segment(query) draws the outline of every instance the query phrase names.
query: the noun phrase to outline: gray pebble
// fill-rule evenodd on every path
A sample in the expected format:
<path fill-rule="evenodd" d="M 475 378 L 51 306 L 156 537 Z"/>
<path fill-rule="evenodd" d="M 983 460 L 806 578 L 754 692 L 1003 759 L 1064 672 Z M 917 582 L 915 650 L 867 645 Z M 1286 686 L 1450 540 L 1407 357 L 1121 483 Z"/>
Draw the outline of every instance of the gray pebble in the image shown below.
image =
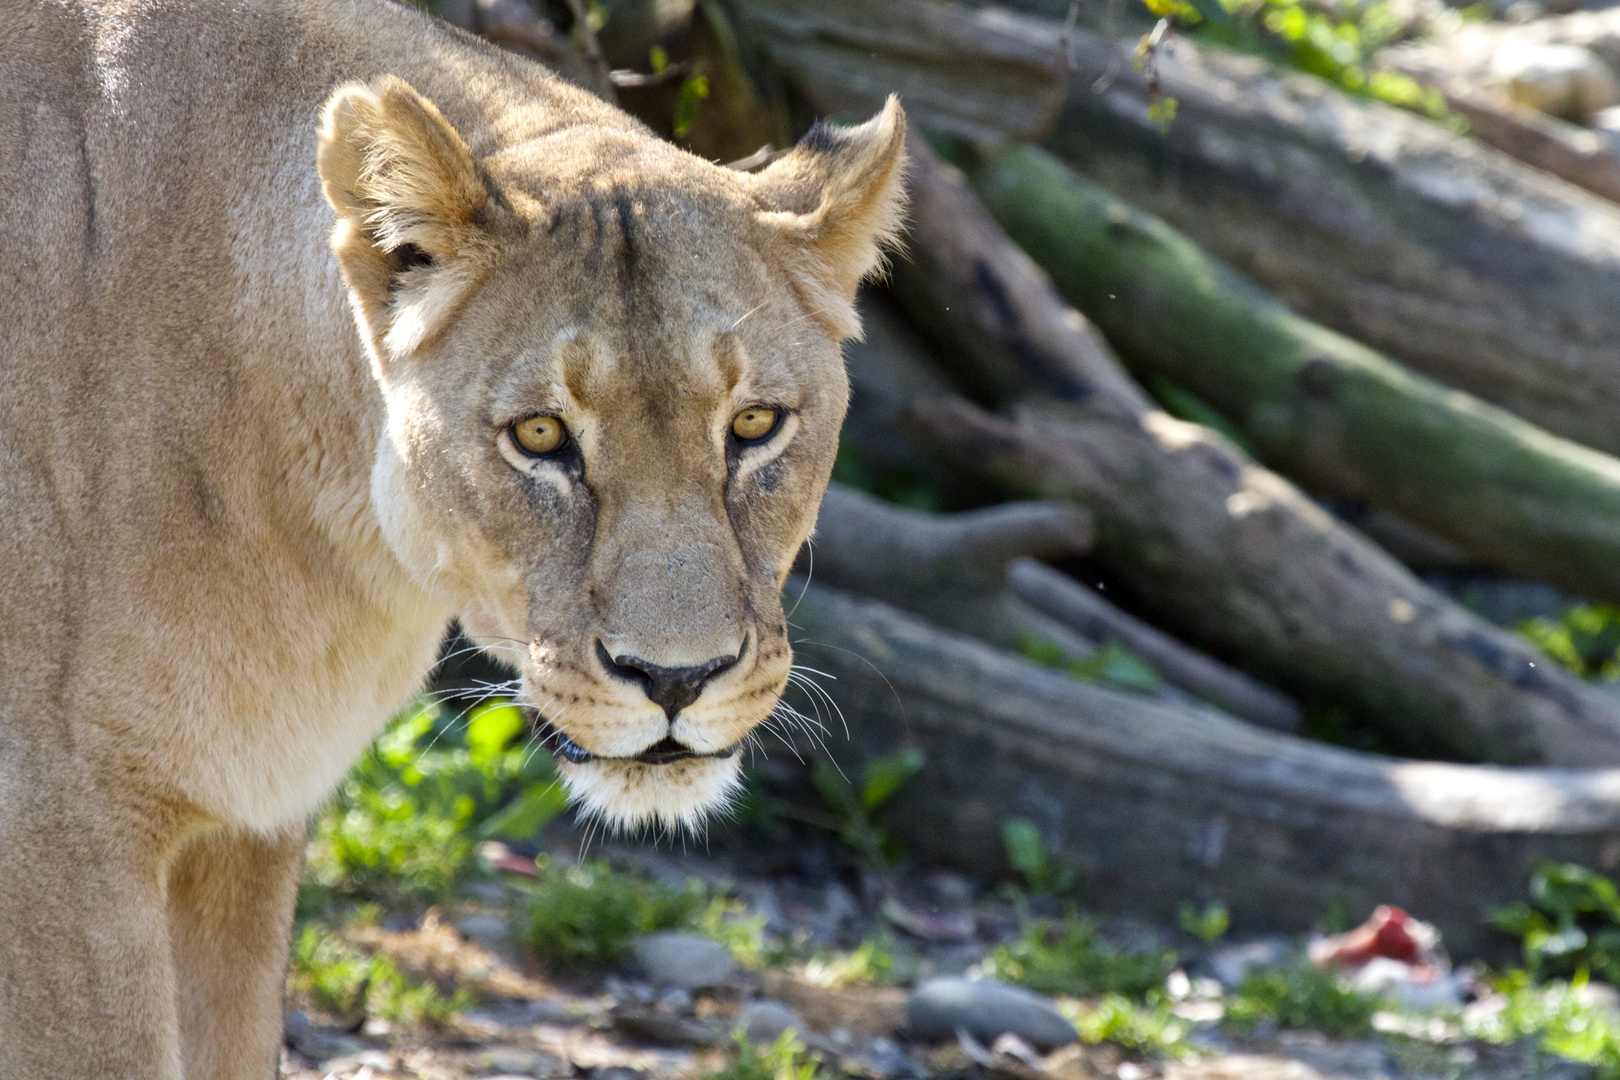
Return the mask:
<path fill-rule="evenodd" d="M 454 926 L 463 937 L 482 944 L 497 944 L 505 941 L 510 934 L 510 927 L 507 920 L 498 916 L 485 914 L 467 914 L 455 920 Z"/>
<path fill-rule="evenodd" d="M 1078 1034 L 1045 997 L 1017 987 L 991 982 L 972 981 L 957 977 L 939 977 L 925 981 L 914 990 L 908 1001 L 908 1023 L 912 1033 L 923 1040 L 944 1041 L 955 1037 L 956 1029 L 962 1028 L 987 1045 L 1004 1033 L 1013 1033 L 1043 1051 L 1077 1041 Z"/>
<path fill-rule="evenodd" d="M 714 986 L 723 982 L 732 974 L 735 966 L 728 952 L 720 944 L 700 935 L 677 931 L 663 931 L 641 936 L 632 944 L 635 958 L 649 981 L 660 986 L 675 986 L 691 989 Z"/>
<path fill-rule="evenodd" d="M 755 1046 L 768 1046 L 774 1043 L 783 1032 L 791 1029 L 800 1032 L 805 1030 L 803 1022 L 792 1008 L 777 1001 L 761 1000 L 748 1005 L 738 1015 L 735 1028 L 746 1036 Z"/>

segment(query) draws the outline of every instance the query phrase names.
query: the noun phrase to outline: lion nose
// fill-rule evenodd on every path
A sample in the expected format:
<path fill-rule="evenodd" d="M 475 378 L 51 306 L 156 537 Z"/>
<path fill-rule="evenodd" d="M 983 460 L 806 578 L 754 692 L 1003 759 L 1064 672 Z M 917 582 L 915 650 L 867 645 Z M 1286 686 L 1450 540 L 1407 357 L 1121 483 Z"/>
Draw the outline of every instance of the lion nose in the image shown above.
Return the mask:
<path fill-rule="evenodd" d="M 598 658 L 609 673 L 640 685 L 650 700 L 661 707 L 670 721 L 699 697 L 706 681 L 737 664 L 740 655 L 717 657 L 699 665 L 678 667 L 665 667 L 634 656 L 611 656 L 602 644 L 597 642 Z"/>

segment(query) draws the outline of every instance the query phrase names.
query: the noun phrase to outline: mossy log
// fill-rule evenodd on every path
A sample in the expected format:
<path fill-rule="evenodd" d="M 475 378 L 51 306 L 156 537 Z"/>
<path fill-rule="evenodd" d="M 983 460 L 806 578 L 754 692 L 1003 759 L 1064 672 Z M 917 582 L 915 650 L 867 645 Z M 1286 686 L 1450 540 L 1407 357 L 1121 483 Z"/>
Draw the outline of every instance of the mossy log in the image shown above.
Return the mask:
<path fill-rule="evenodd" d="M 1572 861 L 1612 873 L 1620 864 L 1620 769 L 1510 769 L 1396 760 L 1301 740 L 1210 714 L 1077 681 L 881 605 L 811 584 L 795 612 L 801 659 L 837 679 L 824 684 L 851 722 L 852 744 L 831 743 L 835 758 L 871 757 L 909 743 L 925 750 L 926 766 L 885 808 L 884 824 L 922 855 L 990 875 L 1005 873 L 999 827 L 1009 814 L 1033 819 L 1056 860 L 1077 869 L 1079 899 L 1089 907 L 1168 921 L 1180 902 L 1221 900 L 1241 930 L 1305 930 L 1338 905 L 1358 919 L 1380 903 L 1395 903 L 1438 925 L 1455 956 L 1504 953 L 1513 943 L 1493 937 L 1483 921 L 1489 910 L 1520 900 L 1530 873 L 1541 860 Z"/>
<path fill-rule="evenodd" d="M 1203 397 L 1237 423 L 1267 462 L 1318 490 L 1372 501 L 1454 542 L 1483 563 L 1561 585 L 1578 594 L 1620 599 L 1620 461 L 1548 433 L 1492 405 L 1412 373 L 1377 352 L 1303 318 L 1156 218 L 1135 210 L 1037 148 L 1008 146 L 967 155 L 969 177 L 986 205 L 1018 243 L 1050 272 L 1062 293 L 1093 318 L 1128 358 Z"/>
<path fill-rule="evenodd" d="M 967 471 L 989 472 L 1015 494 L 1073 498 L 1095 512 L 1099 555 L 1162 624 L 1304 699 L 1329 701 L 1386 730 L 1409 750 L 1501 761 L 1585 763 L 1588 750 L 1619 763 L 1620 706 L 1544 661 L 1525 640 L 1492 626 L 1433 590 L 1364 538 L 1339 524 L 1286 481 L 1254 463 L 1221 436 L 1159 412 L 1122 371 L 1097 332 L 1058 294 L 1050 279 L 1001 230 L 957 173 L 919 145 L 913 150 L 911 256 L 896 266 L 895 289 L 917 326 L 927 329 L 961 375 L 1002 405 L 1035 392 L 1066 400 L 1060 417 L 1009 425 L 958 404 L 915 408 L 914 423 Z"/>
<path fill-rule="evenodd" d="M 1161 91 L 1177 101 L 1176 119 L 1164 129 L 1149 118 L 1150 85 L 1131 65 L 1135 39 L 1113 41 L 1076 30 L 1073 39 L 1076 68 L 1069 95 L 1045 146 L 1115 194 L 1162 218 L 1311 318 L 1385 352 L 1427 375 L 1509 409 L 1554 433 L 1607 451 L 1620 453 L 1620 256 L 1620 207 L 1418 115 L 1345 94 L 1327 82 L 1183 39 L 1159 57 Z"/>

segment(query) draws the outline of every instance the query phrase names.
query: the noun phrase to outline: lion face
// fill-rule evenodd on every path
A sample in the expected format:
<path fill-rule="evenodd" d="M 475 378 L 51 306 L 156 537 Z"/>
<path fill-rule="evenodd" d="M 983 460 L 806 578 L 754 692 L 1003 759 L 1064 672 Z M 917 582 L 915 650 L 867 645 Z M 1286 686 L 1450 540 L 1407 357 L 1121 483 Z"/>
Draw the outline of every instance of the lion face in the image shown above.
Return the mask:
<path fill-rule="evenodd" d="M 775 708 L 792 662 L 779 588 L 812 526 L 832 465 L 849 392 L 837 342 L 857 329 L 851 300 L 897 220 L 904 123 L 896 105 L 860 129 L 818 129 L 795 151 L 758 176 L 719 169 L 634 130 L 565 129 L 477 160 L 437 110 L 398 79 L 340 89 L 328 106 L 318 167 L 339 220 L 335 246 L 388 411 L 373 470 L 372 499 L 390 545 L 414 578 L 458 614 L 472 636 L 522 670 L 524 694 L 574 796 L 617 824 L 694 824 L 735 787 L 741 743 Z"/>

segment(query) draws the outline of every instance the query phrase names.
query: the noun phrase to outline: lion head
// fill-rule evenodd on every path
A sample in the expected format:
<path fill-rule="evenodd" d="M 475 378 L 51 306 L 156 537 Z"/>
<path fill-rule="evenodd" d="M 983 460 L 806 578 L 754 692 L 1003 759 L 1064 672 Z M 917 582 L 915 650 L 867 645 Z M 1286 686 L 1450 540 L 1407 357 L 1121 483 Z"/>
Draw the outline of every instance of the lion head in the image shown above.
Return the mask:
<path fill-rule="evenodd" d="M 438 109 L 399 78 L 340 87 L 326 107 L 317 168 L 338 222 L 332 241 L 386 406 L 387 424 L 376 451 L 370 496 L 390 546 L 411 575 L 459 616 L 474 639 L 513 662 L 570 791 L 590 810 L 618 824 L 694 824 L 736 788 L 741 742 L 775 709 L 792 664 L 780 587 L 812 525 L 832 467 L 849 391 L 838 342 L 859 332 L 853 293 L 895 231 L 901 210 L 904 118 L 895 102 L 858 128 L 818 126 L 789 154 L 756 175 L 718 168 L 627 124 L 567 126 L 478 156 Z"/>

